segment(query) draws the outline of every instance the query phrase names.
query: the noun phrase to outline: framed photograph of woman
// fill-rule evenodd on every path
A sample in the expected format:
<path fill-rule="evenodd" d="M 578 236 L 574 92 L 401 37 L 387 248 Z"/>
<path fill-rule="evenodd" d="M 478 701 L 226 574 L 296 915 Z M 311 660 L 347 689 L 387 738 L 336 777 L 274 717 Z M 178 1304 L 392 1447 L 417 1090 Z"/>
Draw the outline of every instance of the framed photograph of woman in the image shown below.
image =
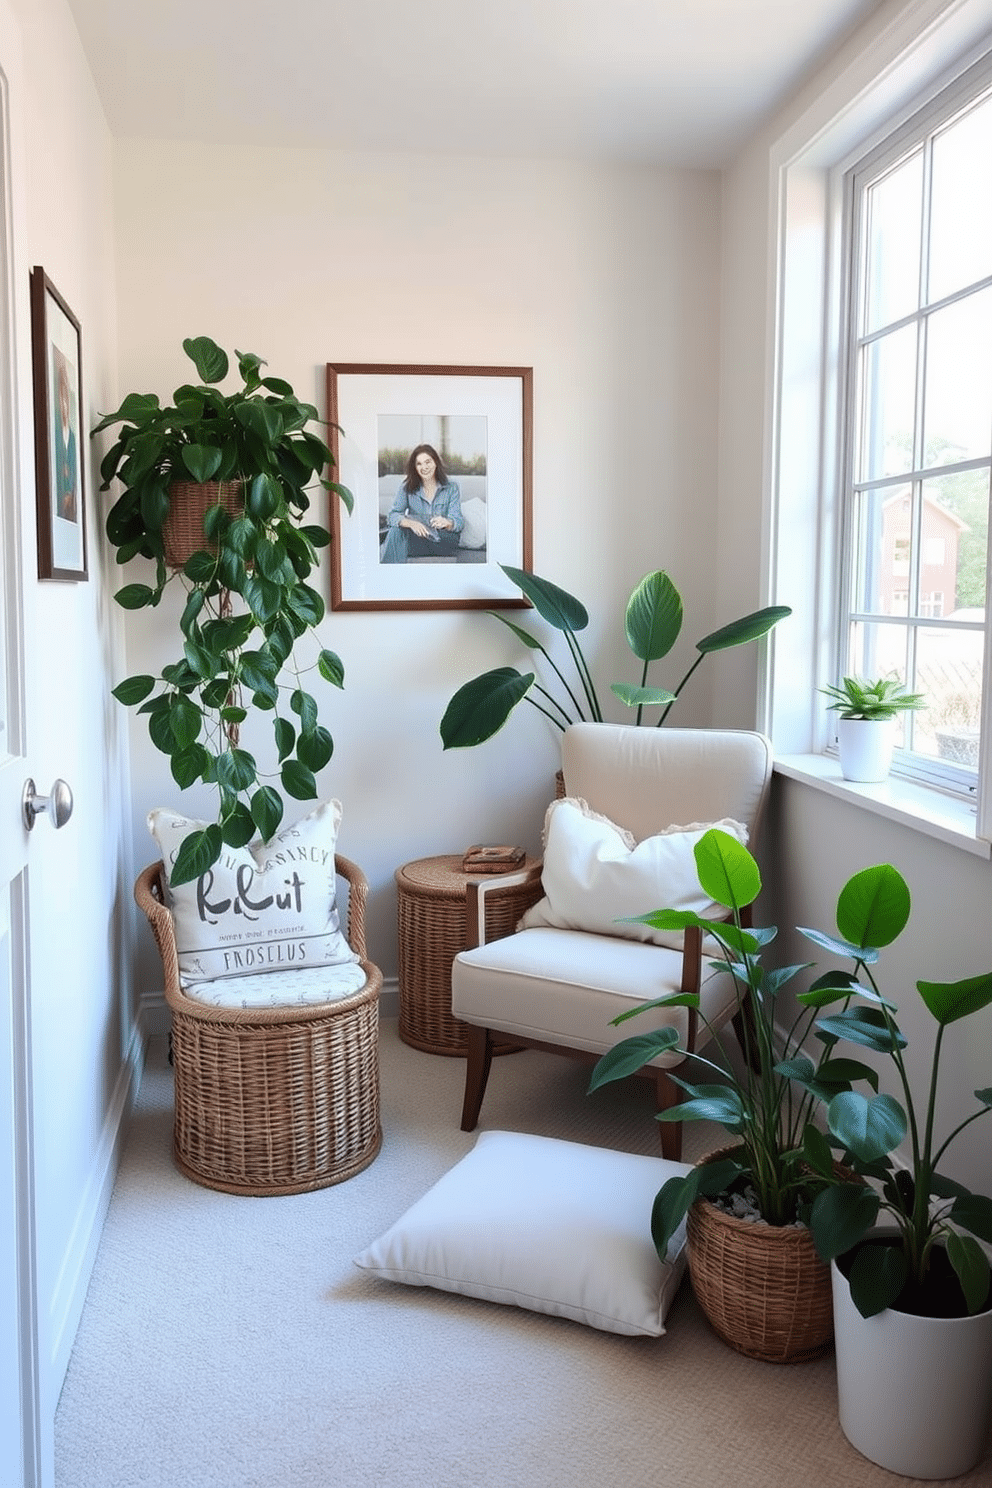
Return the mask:
<path fill-rule="evenodd" d="M 87 579 L 84 476 L 81 369 L 81 334 L 79 322 L 40 266 L 31 271 L 30 285 L 34 395 L 35 455 L 39 578 L 70 581 Z"/>
<path fill-rule="evenodd" d="M 327 395 L 335 479 L 350 489 L 356 501 L 351 513 L 336 499 L 331 506 L 332 559 L 330 604 L 337 610 L 525 607 L 527 603 L 499 565 L 531 570 L 532 368 L 340 363 L 327 365 Z"/>

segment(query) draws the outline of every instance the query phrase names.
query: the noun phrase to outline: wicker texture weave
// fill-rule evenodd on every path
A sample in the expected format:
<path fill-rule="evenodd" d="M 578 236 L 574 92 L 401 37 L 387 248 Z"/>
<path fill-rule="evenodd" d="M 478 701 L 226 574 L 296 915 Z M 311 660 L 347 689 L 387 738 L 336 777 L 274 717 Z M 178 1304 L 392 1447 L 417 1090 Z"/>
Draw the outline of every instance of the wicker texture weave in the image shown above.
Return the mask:
<path fill-rule="evenodd" d="M 398 926 L 399 1034 L 405 1043 L 429 1053 L 464 1057 L 467 1051 L 468 1027 L 451 1013 L 451 969 L 455 956 L 466 948 L 466 886 L 472 876 L 463 872 L 461 853 L 418 860 L 402 866 L 395 874 L 398 890 Z M 528 857 L 522 870 L 531 872 L 526 883 L 493 891 L 487 901 L 487 940 L 495 940 L 513 933 L 522 914 L 542 896 L 539 860 Z M 517 1046 L 510 1041 L 496 1045 L 496 1053 L 506 1053 Z"/>
<path fill-rule="evenodd" d="M 366 957 L 365 928 L 366 879 L 357 865 L 337 855 L 336 870 L 348 883 L 348 940 L 360 959 L 367 981 L 361 991 L 334 1003 L 235 1010 L 208 1006 L 186 997 L 180 984 L 173 921 L 163 897 L 163 866 L 159 861 L 144 870 L 135 884 L 135 899 L 148 918 L 162 958 L 166 1000 L 171 1010 L 175 1095 L 174 1147 L 177 1165 L 188 1177 L 205 1186 L 236 1194 L 273 1195 L 303 1192 L 339 1183 L 371 1164 L 381 1146 L 378 1051 L 378 1000 L 383 975 Z"/>
<path fill-rule="evenodd" d="M 204 520 L 207 510 L 220 503 L 233 517 L 244 508 L 242 481 L 200 483 L 190 482 L 173 482 L 169 488 L 169 511 L 162 528 L 163 546 L 166 563 L 173 568 L 182 568 L 194 552 L 213 547 L 204 530 Z"/>
<path fill-rule="evenodd" d="M 746 1356 L 772 1363 L 794 1363 L 816 1358 L 828 1348 L 834 1336 L 830 1269 L 817 1255 L 808 1229 L 755 1224 L 724 1213 L 706 1199 L 697 1199 L 687 1215 L 687 1253 L 693 1291 L 712 1328 L 727 1344 Z M 729 1148 L 713 1154 L 710 1159 L 727 1155 Z"/>

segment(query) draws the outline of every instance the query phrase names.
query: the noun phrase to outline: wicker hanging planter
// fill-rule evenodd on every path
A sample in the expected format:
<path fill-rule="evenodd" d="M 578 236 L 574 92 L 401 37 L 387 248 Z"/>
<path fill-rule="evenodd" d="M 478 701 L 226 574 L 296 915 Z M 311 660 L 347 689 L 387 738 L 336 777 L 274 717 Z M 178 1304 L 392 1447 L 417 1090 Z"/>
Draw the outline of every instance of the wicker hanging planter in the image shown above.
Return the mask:
<path fill-rule="evenodd" d="M 745 1221 L 723 1212 L 705 1197 L 692 1204 L 687 1217 L 687 1256 L 694 1293 L 713 1330 L 730 1346 L 749 1357 L 773 1363 L 794 1363 L 816 1358 L 828 1348 L 834 1336 L 830 1270 L 817 1254 L 807 1228 L 781 1227 Z M 734 1149 L 726 1147 L 702 1160 L 712 1161 L 730 1154 Z"/>
<path fill-rule="evenodd" d="M 175 569 L 182 568 L 193 553 L 205 549 L 213 551 L 215 546 L 205 534 L 204 517 L 211 507 L 221 503 L 233 517 L 244 508 L 243 482 L 237 480 L 224 482 L 174 482 L 169 487 L 170 509 L 162 529 L 163 547 L 167 565 Z"/>

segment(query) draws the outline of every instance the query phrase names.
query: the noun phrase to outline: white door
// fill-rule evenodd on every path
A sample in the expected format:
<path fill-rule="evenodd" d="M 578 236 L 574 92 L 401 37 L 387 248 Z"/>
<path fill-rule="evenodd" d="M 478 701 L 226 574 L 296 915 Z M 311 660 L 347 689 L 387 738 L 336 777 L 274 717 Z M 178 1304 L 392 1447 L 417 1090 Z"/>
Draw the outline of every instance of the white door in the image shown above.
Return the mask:
<path fill-rule="evenodd" d="M 27 833 L 22 818 L 21 799 L 27 773 L 24 695 L 24 655 L 25 633 L 22 532 L 18 513 L 23 496 L 19 478 L 20 456 L 15 442 L 16 416 L 10 222 L 9 123 L 6 79 L 0 70 L 0 1382 L 0 1458 L 2 1482 L 33 1488 L 40 1484 L 40 1416 L 38 1400 L 38 1336 L 34 1266 L 33 1165 L 30 1114 L 30 1044 L 27 943 Z M 30 369 L 18 366 L 17 376 L 30 388 Z"/>

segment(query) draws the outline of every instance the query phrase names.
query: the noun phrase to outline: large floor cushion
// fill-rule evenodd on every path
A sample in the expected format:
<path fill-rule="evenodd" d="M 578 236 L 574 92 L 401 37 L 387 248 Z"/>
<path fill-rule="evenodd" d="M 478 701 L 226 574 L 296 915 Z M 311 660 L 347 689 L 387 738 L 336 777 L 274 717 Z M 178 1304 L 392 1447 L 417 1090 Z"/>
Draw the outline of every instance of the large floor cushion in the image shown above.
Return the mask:
<path fill-rule="evenodd" d="M 689 1171 L 687 1164 L 520 1133 L 493 1131 L 481 1134 L 474 1148 L 355 1260 L 359 1267 L 389 1281 L 452 1292 L 567 1318 L 608 1332 L 657 1336 L 663 1334 L 666 1314 L 684 1273 L 684 1227 L 674 1238 L 662 1263 L 649 1233 L 654 1195 L 668 1178 Z"/>

